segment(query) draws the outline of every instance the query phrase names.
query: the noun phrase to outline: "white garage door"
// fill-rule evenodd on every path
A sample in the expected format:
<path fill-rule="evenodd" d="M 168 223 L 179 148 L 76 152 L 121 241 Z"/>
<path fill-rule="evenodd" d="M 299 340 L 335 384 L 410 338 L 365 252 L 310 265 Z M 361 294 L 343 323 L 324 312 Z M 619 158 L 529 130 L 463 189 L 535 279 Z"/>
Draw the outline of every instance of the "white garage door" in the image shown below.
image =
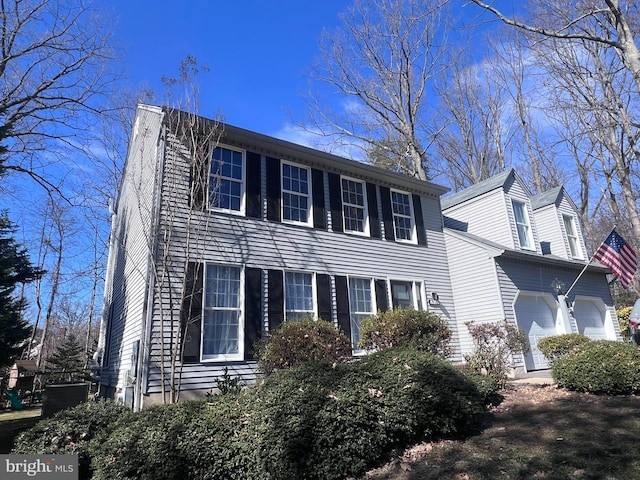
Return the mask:
<path fill-rule="evenodd" d="M 574 309 L 573 314 L 575 318 L 579 333 L 587 336 L 595 340 L 607 339 L 604 323 L 605 321 L 605 313 L 604 309 L 600 309 L 594 300 L 586 299 L 576 299 L 574 303 Z"/>
<path fill-rule="evenodd" d="M 530 349 L 525 358 L 525 364 L 527 371 L 550 368 L 550 366 L 547 360 L 537 348 L 537 344 L 540 339 L 557 334 L 555 325 L 557 313 L 557 307 L 550 306 L 550 299 L 546 299 L 542 296 L 520 294 L 515 304 L 515 313 L 518 324 L 527 334 L 529 339 Z"/>

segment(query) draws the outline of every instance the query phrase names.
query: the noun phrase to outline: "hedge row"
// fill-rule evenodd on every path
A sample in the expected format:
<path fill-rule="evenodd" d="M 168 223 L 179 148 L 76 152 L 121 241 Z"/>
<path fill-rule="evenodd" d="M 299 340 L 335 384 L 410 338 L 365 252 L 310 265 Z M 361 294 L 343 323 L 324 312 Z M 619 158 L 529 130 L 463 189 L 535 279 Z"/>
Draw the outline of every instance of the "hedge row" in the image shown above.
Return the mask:
<path fill-rule="evenodd" d="M 83 472 L 95 479 L 297 479 L 339 479 L 361 476 L 369 469 L 387 461 L 395 450 L 405 448 L 418 441 L 463 436 L 469 433 L 495 392 L 485 380 L 456 368 L 446 361 L 423 351 L 390 349 L 372 354 L 352 363 L 310 362 L 294 368 L 280 370 L 237 395 L 221 395 L 205 401 L 188 402 L 154 408 L 137 414 L 125 414 L 113 405 L 112 415 L 97 432 L 88 433 L 79 443 L 77 433 L 86 432 L 92 407 L 79 406 L 64 418 L 55 416 L 53 421 L 65 423 L 70 434 L 61 441 L 55 429 L 44 429 L 41 424 L 17 440 L 16 452 L 24 453 L 48 451 L 68 452 L 71 444 L 82 444 Z M 38 445 L 34 448 L 32 443 L 37 436 Z"/>

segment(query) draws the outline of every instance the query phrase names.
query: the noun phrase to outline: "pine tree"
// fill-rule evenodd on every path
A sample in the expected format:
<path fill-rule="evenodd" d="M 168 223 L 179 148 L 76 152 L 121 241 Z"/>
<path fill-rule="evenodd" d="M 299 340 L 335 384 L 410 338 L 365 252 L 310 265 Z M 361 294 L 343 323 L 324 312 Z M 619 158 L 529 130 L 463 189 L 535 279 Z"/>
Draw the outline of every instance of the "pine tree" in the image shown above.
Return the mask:
<path fill-rule="evenodd" d="M 69 334 L 62 342 L 57 349 L 56 352 L 47 358 L 47 370 L 48 374 L 46 379 L 47 383 L 67 382 L 76 381 L 83 381 L 87 378 L 87 373 L 85 369 L 84 348 L 74 334 Z"/>
<path fill-rule="evenodd" d="M 32 282 L 42 275 L 43 271 L 32 266 L 25 250 L 18 245 L 14 238 L 15 228 L 8 218 L 6 211 L 0 211 L 0 368 L 10 366 L 22 351 L 24 342 L 30 336 L 31 328 L 22 316 L 26 303 L 23 298 L 17 298 L 15 290 L 18 285 Z"/>

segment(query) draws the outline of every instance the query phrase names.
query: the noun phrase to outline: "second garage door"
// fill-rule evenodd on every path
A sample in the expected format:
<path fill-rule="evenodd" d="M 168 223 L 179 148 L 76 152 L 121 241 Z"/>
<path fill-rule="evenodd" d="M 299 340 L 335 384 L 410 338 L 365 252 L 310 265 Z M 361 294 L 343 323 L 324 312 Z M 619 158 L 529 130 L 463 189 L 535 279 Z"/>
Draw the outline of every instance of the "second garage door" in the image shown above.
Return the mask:
<path fill-rule="evenodd" d="M 557 308 L 553 297 L 544 295 L 534 295 L 521 293 L 518 297 L 515 304 L 515 312 L 518 325 L 527 333 L 531 350 L 525 356 L 525 364 L 527 371 L 543 369 L 549 368 L 550 366 L 546 358 L 537 348 L 537 344 L 540 339 L 557 334 L 556 327 Z"/>

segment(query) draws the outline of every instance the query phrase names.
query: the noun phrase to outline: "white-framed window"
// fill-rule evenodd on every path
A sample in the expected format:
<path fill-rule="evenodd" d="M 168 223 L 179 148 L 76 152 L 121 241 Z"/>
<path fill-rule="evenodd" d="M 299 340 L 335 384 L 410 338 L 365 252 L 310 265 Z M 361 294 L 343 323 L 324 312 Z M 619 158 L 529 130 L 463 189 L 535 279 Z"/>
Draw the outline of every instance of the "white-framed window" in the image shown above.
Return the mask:
<path fill-rule="evenodd" d="M 533 244 L 533 239 L 530 225 L 525 203 L 516 200 L 512 200 L 513 209 L 517 230 L 520 247 L 524 249 L 534 249 Z"/>
<path fill-rule="evenodd" d="M 208 204 L 210 208 L 223 211 L 234 213 L 244 214 L 245 180 L 245 156 L 244 151 L 219 146 L 213 149 L 210 173 L 208 196 Z"/>
<path fill-rule="evenodd" d="M 418 281 L 390 280 L 389 283 L 389 290 L 391 298 L 391 304 L 394 309 L 398 308 L 422 310 L 424 304 L 422 282 Z"/>
<path fill-rule="evenodd" d="M 201 357 L 203 361 L 210 360 L 226 361 L 233 360 L 241 360 L 243 356 L 243 347 L 244 335 L 242 306 L 243 302 L 243 271 L 242 267 L 214 264 L 207 264 L 205 269 L 204 286 L 204 292 L 201 351 Z"/>
<path fill-rule="evenodd" d="M 282 162 L 281 167 L 282 191 L 282 218 L 284 222 L 306 225 L 311 227 L 313 221 L 311 210 L 312 201 L 311 196 L 311 173 L 310 168 L 297 165 L 285 162 Z"/>
<path fill-rule="evenodd" d="M 352 346 L 355 352 L 361 352 L 358 346 L 361 336 L 360 331 L 360 327 L 362 320 L 376 313 L 376 308 L 373 282 L 372 278 L 349 277 L 349 298 Z"/>
<path fill-rule="evenodd" d="M 563 215 L 563 221 L 568 241 L 570 252 L 571 257 L 576 258 L 582 258 L 582 255 L 574 217 L 567 215 Z"/>
<path fill-rule="evenodd" d="M 366 193 L 366 186 L 365 182 L 342 176 L 341 180 L 344 232 L 351 233 L 369 235 L 368 215 Z"/>
<path fill-rule="evenodd" d="M 289 321 L 294 320 L 298 320 L 310 317 L 317 318 L 317 313 L 315 308 L 316 302 L 316 295 L 314 278 L 314 274 L 302 272 L 290 272 L 286 271 L 284 279 L 285 289 L 284 307 L 285 313 L 285 320 Z"/>
<path fill-rule="evenodd" d="M 396 190 L 391 190 L 391 199 L 395 237 L 396 241 L 402 241 L 415 243 L 415 226 L 412 202 L 411 201 L 411 194 Z"/>

